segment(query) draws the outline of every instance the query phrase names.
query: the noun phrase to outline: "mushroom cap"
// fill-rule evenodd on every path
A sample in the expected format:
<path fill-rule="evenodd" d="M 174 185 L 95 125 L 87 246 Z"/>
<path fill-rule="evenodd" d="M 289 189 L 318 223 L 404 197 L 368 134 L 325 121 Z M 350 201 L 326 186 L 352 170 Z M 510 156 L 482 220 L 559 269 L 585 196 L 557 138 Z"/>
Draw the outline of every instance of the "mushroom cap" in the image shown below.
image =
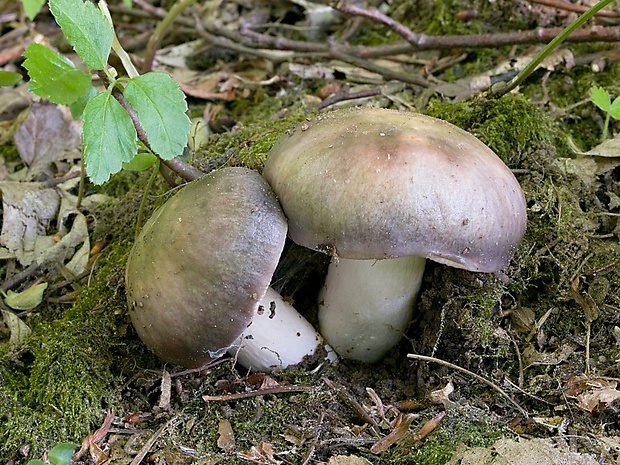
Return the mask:
<path fill-rule="evenodd" d="M 143 342 L 163 360 L 188 367 L 197 367 L 222 354 L 232 345 L 250 323 L 259 301 L 265 294 L 285 243 L 287 227 L 286 220 L 270 187 L 258 173 L 244 168 L 224 168 L 209 174 L 183 188 L 152 215 L 137 238 L 127 263 L 126 274 L 126 287 L 132 322 Z"/>
<path fill-rule="evenodd" d="M 498 156 L 474 136 L 447 122 L 420 114 L 368 108 L 339 110 L 315 117 L 280 138 L 269 153 L 263 174 L 274 190 L 289 221 L 289 237 L 300 245 L 350 259 L 383 259 L 411 255 L 424 257 L 471 271 L 496 272 L 506 266 L 522 239 L 526 225 L 526 206 L 523 193 L 515 177 Z"/>

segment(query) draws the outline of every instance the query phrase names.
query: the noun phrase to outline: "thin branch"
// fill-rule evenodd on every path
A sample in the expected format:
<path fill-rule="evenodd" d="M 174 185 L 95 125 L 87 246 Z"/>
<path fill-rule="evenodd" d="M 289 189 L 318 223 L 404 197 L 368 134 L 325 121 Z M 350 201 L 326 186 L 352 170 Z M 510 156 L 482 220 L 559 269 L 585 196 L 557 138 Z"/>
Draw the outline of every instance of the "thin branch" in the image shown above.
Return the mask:
<path fill-rule="evenodd" d="M 239 393 L 220 395 L 213 396 L 207 395 L 202 396 L 203 400 L 208 401 L 224 401 L 237 400 L 260 396 L 296 392 L 308 392 L 316 389 L 312 386 L 276 386 L 274 387 L 266 388 L 257 390 Z"/>
<path fill-rule="evenodd" d="M 483 377 L 464 368 L 441 359 L 415 354 L 408 354 L 407 357 L 411 359 L 419 360 L 429 362 L 436 363 L 461 372 L 474 378 L 490 387 L 501 395 L 521 413 L 526 418 L 530 417 L 526 410 L 522 407 L 500 387 Z"/>
<path fill-rule="evenodd" d="M 588 6 L 576 4 L 561 0 L 530 0 L 531 3 L 535 3 L 554 8 L 562 10 L 576 12 L 581 14 L 587 11 L 589 8 Z M 620 14 L 618 11 L 610 10 L 601 10 L 595 14 L 595 16 L 609 18 L 619 18 Z"/>

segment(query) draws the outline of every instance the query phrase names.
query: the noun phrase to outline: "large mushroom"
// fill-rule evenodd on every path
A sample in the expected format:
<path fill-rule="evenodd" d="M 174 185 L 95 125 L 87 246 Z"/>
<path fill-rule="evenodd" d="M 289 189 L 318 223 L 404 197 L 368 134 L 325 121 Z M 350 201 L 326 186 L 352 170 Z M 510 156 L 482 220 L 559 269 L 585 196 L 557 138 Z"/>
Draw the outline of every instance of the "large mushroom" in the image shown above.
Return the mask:
<path fill-rule="evenodd" d="M 472 135 L 446 122 L 420 114 L 370 108 L 339 110 L 315 117 L 279 138 L 268 156 L 263 173 L 278 197 L 289 222 L 289 235 L 294 242 L 309 248 L 326 252 L 333 256 L 319 302 L 319 330 L 331 347 L 342 356 L 368 362 L 376 362 L 401 338 L 410 322 L 426 259 L 475 272 L 499 272 L 505 268 L 523 237 L 526 224 L 526 207 L 523 192 L 514 176 L 497 155 Z"/>
<path fill-rule="evenodd" d="M 322 340 L 313 327 L 274 291 L 268 287 L 284 246 L 287 229 L 286 220 L 270 187 L 258 173 L 244 168 L 225 168 L 216 171 L 186 186 L 153 214 L 137 239 L 127 263 L 126 284 L 132 322 L 143 342 L 163 360 L 188 367 L 199 367 L 229 351 L 247 368 L 266 371 L 299 363 L 305 355 L 313 354 Z"/>

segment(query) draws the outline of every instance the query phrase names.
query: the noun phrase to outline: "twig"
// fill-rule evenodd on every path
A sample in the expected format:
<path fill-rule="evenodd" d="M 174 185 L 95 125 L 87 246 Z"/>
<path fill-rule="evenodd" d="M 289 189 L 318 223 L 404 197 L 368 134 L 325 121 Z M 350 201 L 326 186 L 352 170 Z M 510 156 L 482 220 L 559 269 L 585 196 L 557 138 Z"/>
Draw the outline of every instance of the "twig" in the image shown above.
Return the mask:
<path fill-rule="evenodd" d="M 29 278 L 33 276 L 40 268 L 39 264 L 35 262 L 11 278 L 6 280 L 0 287 L 3 292 L 5 292 Z"/>
<path fill-rule="evenodd" d="M 461 372 L 466 374 L 474 378 L 490 387 L 496 391 L 501 395 L 519 411 L 525 418 L 530 417 L 526 410 L 522 407 L 503 390 L 498 386 L 485 378 L 462 367 L 440 359 L 416 354 L 408 354 L 407 357 L 411 359 L 419 360 L 429 362 L 436 363 Z"/>
<path fill-rule="evenodd" d="M 502 33 L 486 34 L 458 35 L 433 36 L 415 33 L 405 26 L 374 8 L 362 8 L 344 1 L 338 1 L 334 8 L 346 14 L 365 17 L 388 27 L 405 39 L 410 47 L 406 47 L 399 43 L 392 45 L 397 53 L 405 53 L 415 50 L 429 50 L 440 49 L 493 47 L 508 45 L 546 43 L 552 40 L 563 32 L 565 28 L 537 28 L 533 30 Z M 620 32 L 618 28 L 606 27 L 594 27 L 589 30 L 573 32 L 572 37 L 567 38 L 566 42 L 605 41 L 620 41 Z"/>
<path fill-rule="evenodd" d="M 380 89 L 374 89 L 352 93 L 349 92 L 349 88 L 347 86 L 343 91 L 339 92 L 332 96 L 322 101 L 316 108 L 317 110 L 321 110 L 338 103 L 344 101 L 365 98 L 380 95 L 382 93 Z"/>
<path fill-rule="evenodd" d="M 213 396 L 207 395 L 202 396 L 203 400 L 208 401 L 224 401 L 237 400 L 266 395 L 272 395 L 295 392 L 306 392 L 313 391 L 315 388 L 311 386 L 277 386 L 251 391 L 239 393 L 220 395 Z"/>
<path fill-rule="evenodd" d="M 368 414 L 355 398 L 349 394 L 345 387 L 325 377 L 320 379 L 331 389 L 335 391 L 337 396 L 344 402 L 350 404 L 354 411 L 367 423 L 371 425 L 375 428 L 379 426 L 374 419 Z"/>
<path fill-rule="evenodd" d="M 139 465 L 150 450 L 159 437 L 163 434 L 165 430 L 177 417 L 175 416 L 159 428 L 149 439 L 144 445 L 138 454 L 134 458 L 129 465 Z"/>
<path fill-rule="evenodd" d="M 517 76 L 507 83 L 503 82 L 497 83 L 492 86 L 489 93 L 496 96 L 501 96 L 510 92 L 520 85 L 532 72 L 534 72 L 547 56 L 556 48 L 569 38 L 573 34 L 595 14 L 611 2 L 611 0 L 601 0 L 585 12 L 559 33 L 530 61 L 527 66 L 520 71 Z"/>
<path fill-rule="evenodd" d="M 531 3 L 535 3 L 551 7 L 558 9 L 580 13 L 580 14 L 585 12 L 589 9 L 587 6 L 571 3 L 566 1 L 558 0 L 530 0 Z M 601 10 L 594 15 L 599 17 L 614 18 L 620 18 L 620 13 L 616 11 L 610 10 Z"/>

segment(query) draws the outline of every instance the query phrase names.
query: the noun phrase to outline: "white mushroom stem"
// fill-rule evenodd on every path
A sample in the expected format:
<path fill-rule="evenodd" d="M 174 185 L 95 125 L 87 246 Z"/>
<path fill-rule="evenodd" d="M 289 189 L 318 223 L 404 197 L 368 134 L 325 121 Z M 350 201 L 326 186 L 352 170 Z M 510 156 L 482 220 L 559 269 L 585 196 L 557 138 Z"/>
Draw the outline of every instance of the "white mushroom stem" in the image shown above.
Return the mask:
<path fill-rule="evenodd" d="M 240 364 L 254 371 L 263 371 L 268 372 L 300 363 L 305 356 L 314 354 L 318 347 L 323 344 L 323 339 L 309 322 L 291 305 L 283 300 L 279 294 L 269 287 L 266 293 L 257 306 L 256 313 L 251 323 L 235 345 L 228 350 L 229 354 L 235 357 Z M 334 360 L 336 355 L 332 353 L 328 358 Z M 331 349 L 326 347 L 329 355 Z"/>
<path fill-rule="evenodd" d="M 418 257 L 403 257 L 394 259 L 376 260 L 357 260 L 334 258 L 330 264 L 324 286 L 319 297 L 319 323 L 320 331 L 332 348 L 343 357 L 369 363 L 377 362 L 399 341 L 405 332 L 412 318 L 415 301 L 420 288 L 426 259 Z"/>

